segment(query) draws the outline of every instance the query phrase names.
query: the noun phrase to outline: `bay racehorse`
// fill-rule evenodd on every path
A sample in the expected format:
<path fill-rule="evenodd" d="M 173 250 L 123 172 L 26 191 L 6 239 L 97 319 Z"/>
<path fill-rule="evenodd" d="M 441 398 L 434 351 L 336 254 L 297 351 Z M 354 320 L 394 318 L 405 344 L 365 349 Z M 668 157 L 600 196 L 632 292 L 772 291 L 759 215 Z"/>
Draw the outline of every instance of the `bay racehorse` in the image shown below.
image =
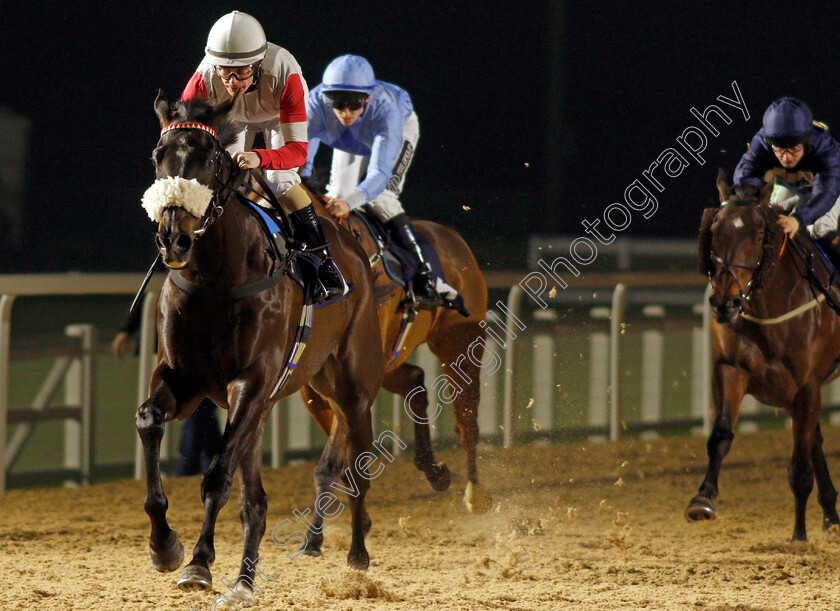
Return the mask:
<path fill-rule="evenodd" d="M 838 376 L 835 360 L 840 352 L 840 318 L 830 305 L 839 293 L 833 286 L 825 295 L 818 286 L 829 287 L 829 272 L 812 243 L 798 236 L 789 241 L 777 222 L 778 210 L 768 205 L 766 194 L 761 198 L 741 192 L 733 194 L 722 173 L 717 177 L 721 206 L 703 211 L 699 245 L 699 270 L 710 278 L 713 291 L 710 300 L 712 308 L 714 425 L 707 444 L 708 470 L 697 494 L 684 512 L 688 520 L 715 519 L 720 466 L 732 443 L 741 402 L 746 392 L 768 405 L 784 408 L 793 419 L 793 452 L 788 468 L 788 482 L 795 498 L 795 518 L 792 540 L 807 541 L 805 517 L 807 501 L 816 479 L 825 530 L 840 523 L 836 509 L 837 494 L 830 477 L 823 449 L 819 421 L 821 406 L 820 386 Z"/>
<path fill-rule="evenodd" d="M 441 407 L 433 391 L 432 398 L 435 412 L 428 414 L 429 398 L 426 389 L 426 371 L 406 361 L 419 345 L 426 343 L 442 363 L 442 370 L 431 377 L 436 381 L 442 375 L 455 382 L 460 390 L 451 402 L 454 409 L 459 440 L 466 454 L 467 480 L 464 501 L 471 512 L 485 512 L 492 503 L 479 482 L 476 460 L 476 447 L 479 435 L 477 420 L 480 394 L 480 366 L 483 356 L 485 333 L 482 325 L 487 312 L 487 286 L 483 275 L 471 251 L 461 236 L 454 229 L 429 221 L 414 221 L 415 228 L 433 246 L 441 261 L 446 280 L 462 297 L 470 316 L 465 317 L 450 308 L 420 309 L 404 337 L 401 348 L 397 347 L 404 311 L 401 304 L 406 297 L 404 290 L 386 274 L 378 246 L 362 220 L 354 213 L 342 220 L 339 233 L 359 240 L 373 266 L 382 343 L 380 347 L 386 364 L 383 388 L 404 398 L 404 409 L 414 424 L 415 450 L 414 463 L 425 475 L 433 489 L 441 491 L 450 487 L 451 475 L 447 464 L 435 462 L 429 427 Z M 336 422 L 327 402 L 308 385 L 301 390 L 305 405 L 329 438 Z M 335 452 L 328 445 L 316 470 L 315 483 L 318 494 L 328 489 L 341 470 L 341 463 L 335 459 Z M 307 536 L 307 554 L 319 555 L 323 538 L 320 515 L 315 511 L 315 520 Z M 325 197 L 311 192 L 310 196 L 321 216 L 329 216 L 324 207 Z M 433 389 L 441 386 L 440 381 L 431 385 Z"/>
<path fill-rule="evenodd" d="M 144 208 L 159 222 L 155 241 L 170 272 L 160 295 L 157 327 L 159 336 L 158 363 L 151 378 L 149 398 L 137 409 L 136 422 L 145 453 L 147 488 L 145 508 L 151 520 L 150 555 L 155 568 L 164 572 L 179 568 L 185 551 L 166 519 L 167 501 L 160 478 L 159 451 L 166 421 L 188 418 L 205 395 L 228 411 L 222 449 L 200 483 L 205 518 L 191 559 L 178 580 L 182 589 L 211 588 L 210 568 L 215 558 L 214 531 L 218 513 L 229 497 L 235 471 L 240 470 L 240 516 L 245 538 L 237 590 L 250 599 L 260 542 L 266 527 L 267 497 L 261 481 L 263 429 L 272 403 L 308 384 L 326 398 L 336 417 L 334 441 L 338 453 L 349 467 L 359 466 L 358 457 L 372 448 L 370 406 L 381 385 L 383 366 L 371 271 L 359 242 L 327 220 L 323 225 L 335 259 L 354 289 L 345 299 L 319 309 L 307 308 L 303 291 L 287 274 L 287 261 L 277 259 L 255 215 L 233 190 L 243 178 L 224 148 L 233 142 L 236 129 L 228 117 L 232 102 L 215 107 L 205 100 L 168 102 L 161 92 L 154 104 L 163 131 L 153 155 L 157 179 L 144 198 Z M 352 538 L 347 565 L 364 571 L 370 562 L 364 539 L 371 523 L 363 504 L 369 485 L 364 466 L 353 475 L 349 469 L 343 473 L 346 485 L 357 492 L 349 498 L 352 516 Z"/>

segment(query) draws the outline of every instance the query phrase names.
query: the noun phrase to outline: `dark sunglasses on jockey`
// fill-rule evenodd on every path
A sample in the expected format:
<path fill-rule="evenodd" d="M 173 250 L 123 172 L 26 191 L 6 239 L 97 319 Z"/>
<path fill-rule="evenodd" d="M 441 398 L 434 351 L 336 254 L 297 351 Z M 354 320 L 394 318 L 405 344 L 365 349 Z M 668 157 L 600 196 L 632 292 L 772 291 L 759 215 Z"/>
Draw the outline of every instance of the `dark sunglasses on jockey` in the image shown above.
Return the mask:
<path fill-rule="evenodd" d="M 333 108 L 339 111 L 346 109 L 353 111 L 357 111 L 363 107 L 368 98 L 366 94 L 358 92 L 342 91 L 331 91 L 325 93 L 326 97 L 330 100 Z"/>
<path fill-rule="evenodd" d="M 255 63 L 244 66 L 216 66 L 216 71 L 219 77 L 226 82 L 235 77 L 237 80 L 242 81 L 246 80 L 254 75 L 260 63 Z"/>

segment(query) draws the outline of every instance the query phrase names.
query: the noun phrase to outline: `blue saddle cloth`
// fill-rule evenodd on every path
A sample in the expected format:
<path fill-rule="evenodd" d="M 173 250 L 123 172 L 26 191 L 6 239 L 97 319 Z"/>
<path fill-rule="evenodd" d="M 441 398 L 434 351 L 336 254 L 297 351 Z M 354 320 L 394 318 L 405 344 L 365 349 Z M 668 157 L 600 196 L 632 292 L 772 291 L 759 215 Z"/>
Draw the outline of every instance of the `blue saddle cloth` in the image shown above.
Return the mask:
<path fill-rule="evenodd" d="M 276 219 L 275 219 L 265 211 L 267 210 L 250 200 L 244 199 L 242 201 L 251 208 L 252 211 L 256 213 L 270 234 L 274 236 L 281 235 L 284 239 L 288 238 Z"/>

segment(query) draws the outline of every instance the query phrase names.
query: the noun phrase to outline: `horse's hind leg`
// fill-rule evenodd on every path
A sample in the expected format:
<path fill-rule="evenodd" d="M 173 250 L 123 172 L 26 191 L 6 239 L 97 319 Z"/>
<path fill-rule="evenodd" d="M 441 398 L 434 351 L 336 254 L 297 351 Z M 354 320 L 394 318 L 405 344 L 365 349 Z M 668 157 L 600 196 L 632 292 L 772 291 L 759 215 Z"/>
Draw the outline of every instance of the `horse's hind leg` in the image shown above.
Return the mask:
<path fill-rule="evenodd" d="M 451 473 L 444 462 L 436 463 L 431 439 L 427 412 L 428 404 L 428 394 L 424 385 L 424 371 L 419 367 L 408 363 L 404 363 L 384 376 L 383 387 L 390 392 L 409 398 L 406 404 L 408 414 L 414 423 L 415 448 L 414 465 L 423 472 L 434 490 L 441 491 L 447 490 L 451 482 Z M 415 392 L 419 387 L 423 392 Z"/>
<path fill-rule="evenodd" d="M 445 333 L 435 331 L 429 342 L 430 347 L 443 363 L 443 373 L 460 385 L 462 389 L 454 399 L 453 404 L 456 420 L 456 431 L 466 455 L 467 467 L 467 484 L 463 500 L 470 512 L 477 513 L 487 512 L 492 506 L 492 502 L 485 492 L 478 480 L 476 448 L 479 439 L 478 414 L 480 399 L 480 365 L 483 361 L 484 339 L 485 333 L 477 323 L 465 322 L 445 331 L 446 340 L 441 336 Z"/>
<path fill-rule="evenodd" d="M 796 396 L 794 404 L 793 429 L 794 446 L 793 453 L 788 469 L 788 480 L 795 499 L 795 520 L 792 541 L 807 541 L 806 520 L 806 513 L 807 501 L 814 484 L 814 468 L 812 462 L 820 405 L 819 387 L 805 386 Z"/>
<path fill-rule="evenodd" d="M 306 555 L 318 557 L 322 554 L 324 514 L 318 507 L 319 502 L 317 499 L 322 498 L 323 493 L 330 493 L 334 483 L 338 482 L 341 476 L 342 460 L 340 449 L 335 442 L 335 435 L 331 435 L 328 439 L 314 472 L 314 482 L 316 490 L 316 500 L 312 518 L 308 519 L 309 527 L 306 537 L 307 539 L 304 551 Z M 319 397 L 320 401 L 325 401 Z"/>
<path fill-rule="evenodd" d="M 147 490 L 144 506 L 151 522 L 151 532 L 149 540 L 151 561 L 156 570 L 163 572 L 173 571 L 179 567 L 184 558 L 184 549 L 175 531 L 170 528 L 166 519 L 168 501 L 163 488 L 160 473 L 160 448 L 164 430 L 166 413 L 173 414 L 176 409 L 176 400 L 170 387 L 164 378 L 171 370 L 159 366 L 155 371 L 152 382 L 153 390 L 149 398 L 136 411 L 136 426 L 143 446 L 145 463 Z"/>
<path fill-rule="evenodd" d="M 713 428 L 707 443 L 708 461 L 707 471 L 698 493 L 690 502 L 685 511 L 686 520 L 693 521 L 705 519 L 714 519 L 716 515 L 715 505 L 719 495 L 718 480 L 722 461 L 730 449 L 734 435 L 733 431 L 738 415 L 741 402 L 745 394 L 749 375 L 742 370 L 726 365 L 715 364 L 713 380 L 713 392 L 716 410 Z"/>
<path fill-rule="evenodd" d="M 840 517 L 837 512 L 836 505 L 838 494 L 832 482 L 822 446 L 823 440 L 819 424 L 817 423 L 812 453 L 812 462 L 818 489 L 818 499 L 824 514 L 823 529 L 828 530 L 833 526 L 840 525 Z"/>
<path fill-rule="evenodd" d="M 205 511 L 201 531 L 190 562 L 183 570 L 178 582 L 179 587 L 185 590 L 200 589 L 209 590 L 213 584 L 210 568 L 215 559 L 214 534 L 218 514 L 229 498 L 233 476 L 246 452 L 254 452 L 254 445 L 258 443 L 257 434 L 260 424 L 260 417 L 267 407 L 266 399 L 267 391 L 263 383 L 249 383 L 243 379 L 230 383 L 228 401 L 230 408 L 222 443 L 222 450 L 204 475 L 201 485 L 201 496 Z"/>
<path fill-rule="evenodd" d="M 360 349 L 370 347 L 369 339 L 376 336 L 370 329 L 375 321 L 371 316 L 367 323 L 351 326 L 355 335 L 347 335 L 347 343 L 333 362 L 337 367 L 327 366 L 317 380 L 323 386 L 313 383 L 312 387 L 322 395 L 333 394 L 329 400 L 338 421 L 334 426 L 330 442 L 335 445 L 339 468 L 344 467 L 343 478 L 351 512 L 352 539 L 347 561 L 349 568 L 365 571 L 369 565 L 369 555 L 365 545 L 365 538 L 371 526 L 370 518 L 365 507 L 365 498 L 371 484 L 367 467 L 371 454 L 373 438 L 370 408 L 381 383 L 381 363 L 371 359 L 370 350 Z M 324 483 L 330 478 L 334 465 L 324 472 Z M 382 355 L 377 349 L 375 355 Z M 326 456 L 332 456 L 331 450 Z"/>

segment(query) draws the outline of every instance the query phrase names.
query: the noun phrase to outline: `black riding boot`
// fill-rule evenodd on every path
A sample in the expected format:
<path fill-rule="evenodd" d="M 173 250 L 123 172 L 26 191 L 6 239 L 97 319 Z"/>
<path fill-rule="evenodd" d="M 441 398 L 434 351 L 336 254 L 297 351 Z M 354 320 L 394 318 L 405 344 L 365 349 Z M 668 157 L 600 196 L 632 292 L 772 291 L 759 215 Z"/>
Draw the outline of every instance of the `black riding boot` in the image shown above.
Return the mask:
<path fill-rule="evenodd" d="M 436 289 L 435 277 L 430 265 L 426 260 L 419 245 L 410 220 L 403 212 L 387 222 L 398 231 L 394 232 L 398 237 L 402 247 L 416 256 L 419 264 L 415 275 L 411 282 L 414 297 L 420 302 L 431 304 L 441 304 L 442 300 Z"/>
<path fill-rule="evenodd" d="M 314 288 L 313 299 L 316 303 L 325 301 L 344 294 L 348 291 L 348 287 L 340 271 L 332 258 L 317 215 L 313 205 L 310 204 L 303 208 L 292 212 L 290 216 L 294 224 L 298 240 L 303 242 L 302 249 L 316 249 L 315 253 L 322 259 L 318 269 L 318 285 Z"/>

